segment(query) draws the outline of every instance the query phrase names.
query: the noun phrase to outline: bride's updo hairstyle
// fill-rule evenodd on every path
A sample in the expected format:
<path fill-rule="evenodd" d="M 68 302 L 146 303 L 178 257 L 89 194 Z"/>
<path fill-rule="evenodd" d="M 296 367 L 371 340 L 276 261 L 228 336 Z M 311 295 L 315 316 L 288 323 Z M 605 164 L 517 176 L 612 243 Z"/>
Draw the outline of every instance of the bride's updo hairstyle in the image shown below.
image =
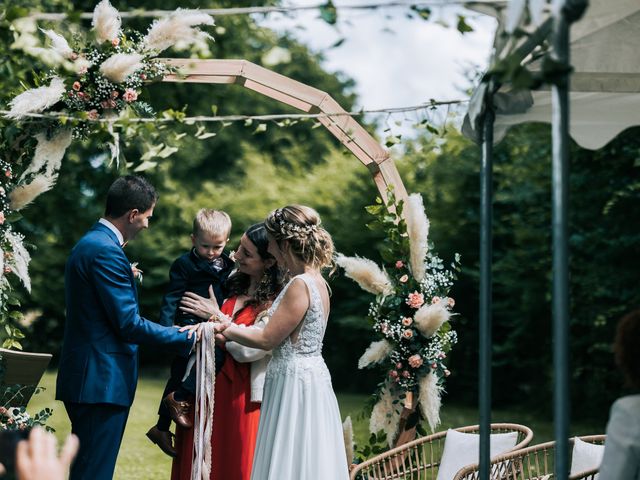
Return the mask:
<path fill-rule="evenodd" d="M 273 236 L 281 249 L 286 242 L 291 253 L 300 259 L 307 265 L 319 269 L 332 266 L 334 247 L 331 236 L 321 225 L 319 214 L 312 208 L 301 205 L 291 205 L 271 211 L 264 223 L 269 234 Z"/>

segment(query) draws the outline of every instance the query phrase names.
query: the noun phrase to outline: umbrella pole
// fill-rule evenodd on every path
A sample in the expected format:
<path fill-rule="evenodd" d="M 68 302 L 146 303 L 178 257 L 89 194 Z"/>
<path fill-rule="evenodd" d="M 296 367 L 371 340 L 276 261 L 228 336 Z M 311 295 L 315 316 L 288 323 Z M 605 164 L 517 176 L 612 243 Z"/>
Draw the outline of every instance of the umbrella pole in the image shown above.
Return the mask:
<path fill-rule="evenodd" d="M 480 278 L 479 321 L 479 384 L 480 434 L 479 467 L 480 480 L 489 480 L 490 464 L 491 390 L 492 379 L 491 370 L 492 348 L 492 242 L 493 160 L 493 133 L 495 116 L 492 105 L 492 95 L 490 92 L 485 100 L 486 110 L 483 115 L 482 124 L 482 157 L 480 181 Z"/>

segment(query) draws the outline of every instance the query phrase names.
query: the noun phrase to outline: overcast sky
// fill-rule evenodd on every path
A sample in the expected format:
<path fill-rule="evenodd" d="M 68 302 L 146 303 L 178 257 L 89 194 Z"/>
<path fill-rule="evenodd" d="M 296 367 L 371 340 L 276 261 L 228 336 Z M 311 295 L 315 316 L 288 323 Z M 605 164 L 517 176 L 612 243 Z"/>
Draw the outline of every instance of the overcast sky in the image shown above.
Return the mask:
<path fill-rule="evenodd" d="M 329 71 L 342 71 L 355 80 L 359 100 L 358 107 L 373 109 L 414 105 L 434 100 L 448 100 L 465 98 L 463 90 L 470 85 L 464 74 L 476 68 L 484 69 L 488 62 L 495 24 L 493 19 L 456 7 L 435 8 L 429 21 L 405 18 L 409 8 L 392 8 L 372 10 L 353 10 L 339 9 L 340 5 L 381 3 L 371 0 L 336 0 L 339 21 L 334 27 L 321 20 L 317 10 L 299 12 L 289 18 L 280 14 L 273 14 L 260 23 L 276 30 L 288 30 L 299 40 L 317 51 L 322 51 L 326 58 L 324 66 Z M 394 133 L 410 134 L 409 125 L 424 118 L 425 112 L 412 114 L 394 115 L 388 122 Z M 455 28 L 458 13 L 465 14 L 475 31 L 462 35 Z M 318 5 L 318 0 L 296 0 L 287 3 L 291 5 Z M 339 47 L 329 48 L 342 38 L 346 39 Z M 404 126 L 398 127 L 395 123 L 404 119 Z M 440 22 L 450 24 L 448 29 Z"/>

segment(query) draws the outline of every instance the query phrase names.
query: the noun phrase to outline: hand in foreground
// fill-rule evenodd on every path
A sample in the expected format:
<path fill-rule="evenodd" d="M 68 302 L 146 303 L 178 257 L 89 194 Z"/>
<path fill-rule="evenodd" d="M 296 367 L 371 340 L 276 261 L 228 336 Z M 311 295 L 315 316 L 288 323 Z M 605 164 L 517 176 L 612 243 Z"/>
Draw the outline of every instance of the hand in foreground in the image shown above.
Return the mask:
<path fill-rule="evenodd" d="M 78 450 L 79 444 L 78 438 L 74 435 L 69 435 L 58 457 L 57 454 L 57 439 L 51 434 L 39 427 L 35 427 L 31 432 L 28 440 L 23 440 L 18 443 L 16 450 L 16 467 L 17 477 L 21 480 L 39 480 L 43 479 L 56 480 L 63 480 L 67 478 L 70 465 Z"/>
<path fill-rule="evenodd" d="M 188 337 L 190 340 L 195 333 L 196 336 L 196 341 L 200 341 L 202 333 L 202 329 L 206 322 L 197 324 L 184 326 L 179 329 L 180 332 L 188 332 Z M 215 322 L 213 323 L 216 340 L 220 340 L 217 339 L 232 322 L 226 319 L 219 322 Z"/>
<path fill-rule="evenodd" d="M 200 326 L 203 324 L 196 324 L 192 325 L 187 325 L 179 328 L 179 332 L 188 332 L 187 339 L 191 339 L 195 333 L 196 337 L 196 341 L 200 341 L 201 337 L 201 330 Z"/>
<path fill-rule="evenodd" d="M 212 315 L 217 316 L 221 314 L 212 286 L 209 286 L 209 297 L 208 299 L 192 292 L 185 292 L 185 293 L 180 302 L 180 310 L 203 319 L 209 319 Z"/>

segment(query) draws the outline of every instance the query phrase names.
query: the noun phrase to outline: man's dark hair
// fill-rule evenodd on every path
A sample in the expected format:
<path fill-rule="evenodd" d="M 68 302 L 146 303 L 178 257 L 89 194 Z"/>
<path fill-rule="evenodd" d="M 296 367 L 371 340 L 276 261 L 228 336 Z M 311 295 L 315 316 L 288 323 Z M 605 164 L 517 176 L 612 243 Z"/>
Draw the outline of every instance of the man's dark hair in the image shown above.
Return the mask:
<path fill-rule="evenodd" d="M 157 202 L 158 196 L 153 186 L 145 179 L 139 176 L 128 175 L 115 180 L 108 190 L 106 203 L 105 216 L 113 218 L 120 217 L 130 210 L 136 209 L 143 213 L 148 210 Z"/>
<path fill-rule="evenodd" d="M 640 388 L 640 357 L 637 352 L 637 348 L 640 343 L 640 309 L 636 309 L 625 315 L 619 322 L 617 326 L 614 344 L 614 350 L 616 362 L 625 375 L 629 385 L 636 388 Z"/>

